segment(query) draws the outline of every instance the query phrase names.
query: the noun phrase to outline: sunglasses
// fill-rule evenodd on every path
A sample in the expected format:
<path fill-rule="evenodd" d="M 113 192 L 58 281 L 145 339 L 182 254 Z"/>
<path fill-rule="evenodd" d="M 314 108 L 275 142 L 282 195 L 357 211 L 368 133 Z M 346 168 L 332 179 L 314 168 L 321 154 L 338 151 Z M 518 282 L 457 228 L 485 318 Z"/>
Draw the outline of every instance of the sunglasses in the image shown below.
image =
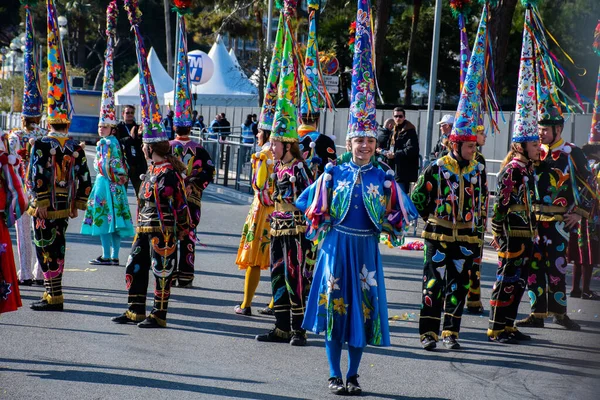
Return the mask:
<path fill-rule="evenodd" d="M 125 112 L 126 115 L 132 115 L 135 113 L 133 112 Z"/>
<path fill-rule="evenodd" d="M 404 118 L 404 115 L 395 115 L 392 117 L 397 118 Z"/>

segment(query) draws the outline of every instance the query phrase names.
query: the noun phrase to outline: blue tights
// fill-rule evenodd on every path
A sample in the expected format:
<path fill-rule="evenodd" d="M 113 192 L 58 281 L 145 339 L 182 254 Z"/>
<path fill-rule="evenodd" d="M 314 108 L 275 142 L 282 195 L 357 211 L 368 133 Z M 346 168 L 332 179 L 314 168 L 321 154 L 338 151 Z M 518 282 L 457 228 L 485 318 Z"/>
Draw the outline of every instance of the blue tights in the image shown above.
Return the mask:
<path fill-rule="evenodd" d="M 341 378 L 342 374 L 340 365 L 343 343 L 335 341 L 326 341 L 325 342 L 330 371 L 330 377 L 336 377 Z M 355 347 L 348 345 L 348 372 L 347 370 L 346 378 L 357 375 L 364 348 L 359 347 Z"/>
<path fill-rule="evenodd" d="M 119 259 L 119 254 L 121 242 L 121 236 L 117 233 L 110 233 L 101 235 L 100 236 L 102 247 L 102 258 L 107 259 L 111 258 L 112 259 Z"/>

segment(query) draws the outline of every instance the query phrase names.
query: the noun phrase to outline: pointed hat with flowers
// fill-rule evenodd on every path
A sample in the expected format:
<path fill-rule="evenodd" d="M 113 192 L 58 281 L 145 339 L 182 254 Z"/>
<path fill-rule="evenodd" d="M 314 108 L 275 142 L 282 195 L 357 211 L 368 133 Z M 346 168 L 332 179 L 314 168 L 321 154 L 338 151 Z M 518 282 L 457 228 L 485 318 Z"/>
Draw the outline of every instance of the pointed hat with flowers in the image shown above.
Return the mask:
<path fill-rule="evenodd" d="M 24 73 L 23 71 L 24 83 L 22 117 L 40 117 L 42 112 L 43 105 L 43 101 L 40 88 L 39 73 L 37 62 L 35 41 L 34 40 L 35 36 L 34 32 L 31 12 L 30 8 L 36 4 L 38 0 L 21 0 L 21 4 L 23 4 L 26 10 L 25 33 L 26 38 L 24 55 Z"/>
<path fill-rule="evenodd" d="M 113 66 L 114 50 L 114 39 L 116 28 L 118 11 L 117 4 L 117 0 L 112 0 L 107 7 L 106 13 L 107 19 L 107 26 L 106 30 L 107 40 L 107 45 L 105 53 L 104 72 L 99 125 L 109 127 L 117 126 L 115 107 L 114 84 L 114 70 Z"/>

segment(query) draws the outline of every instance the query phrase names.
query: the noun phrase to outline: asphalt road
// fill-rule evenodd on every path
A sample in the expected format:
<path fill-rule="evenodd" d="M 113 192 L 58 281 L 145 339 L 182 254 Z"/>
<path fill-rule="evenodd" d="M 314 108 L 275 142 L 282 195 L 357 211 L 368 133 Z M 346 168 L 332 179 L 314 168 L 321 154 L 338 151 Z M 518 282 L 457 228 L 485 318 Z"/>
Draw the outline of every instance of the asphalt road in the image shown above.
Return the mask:
<path fill-rule="evenodd" d="M 248 210 L 247 197 L 219 193 L 212 187 L 204 198 L 200 238 L 203 244 L 197 248 L 195 288 L 188 289 L 174 288 L 170 303 L 167 329 L 143 330 L 133 325 L 114 325 L 109 318 L 124 312 L 127 302 L 123 266 L 89 266 L 87 261 L 99 255 L 100 246 L 98 238 L 79 235 L 82 217 L 71 221 L 68 232 L 66 270 L 64 280 L 66 305 L 63 313 L 41 313 L 30 310 L 28 305 L 41 297 L 42 287 L 22 287 L 24 307 L 18 311 L 0 316 L 0 399 L 278 399 L 334 399 L 327 389 L 328 369 L 322 336 L 309 335 L 309 345 L 304 348 L 256 342 L 253 337 L 272 328 L 273 318 L 263 316 L 243 317 L 233 314 L 233 307 L 241 301 L 245 275 L 234 264 L 242 225 Z M 399 318 L 391 323 L 392 346 L 387 348 L 367 347 L 359 373 L 365 399 L 506 399 L 517 398 L 550 399 L 597 399 L 600 388 L 600 303 L 569 298 L 569 314 L 582 325 L 582 332 L 569 332 L 547 320 L 546 329 L 526 330 L 534 339 L 530 344 L 509 346 L 486 342 L 487 317 L 464 316 L 461 336 L 462 350 L 426 352 L 420 348 L 417 325 L 422 277 L 422 252 L 382 248 L 390 315 Z M 483 297 L 488 300 L 496 265 L 495 254 L 486 251 L 483 272 Z M 264 273 L 254 303 L 254 312 L 269 301 L 269 280 Z M 120 259 L 124 265 L 131 243 L 131 239 L 123 241 Z M 519 312 L 526 314 L 529 306 L 524 301 Z M 594 281 L 594 289 L 600 289 L 599 283 Z M 132 208 L 136 202 L 130 197 Z"/>

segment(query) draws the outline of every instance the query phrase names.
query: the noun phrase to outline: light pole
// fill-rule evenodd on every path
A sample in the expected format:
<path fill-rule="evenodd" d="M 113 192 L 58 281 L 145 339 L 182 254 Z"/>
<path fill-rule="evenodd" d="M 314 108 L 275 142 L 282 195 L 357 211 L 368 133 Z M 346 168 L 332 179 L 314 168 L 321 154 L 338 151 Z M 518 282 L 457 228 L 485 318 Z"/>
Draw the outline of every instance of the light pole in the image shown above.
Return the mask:
<path fill-rule="evenodd" d="M 424 160 L 428 160 L 430 154 L 432 149 L 433 125 L 434 124 L 433 120 L 435 107 L 437 83 L 438 53 L 439 53 L 439 41 L 441 24 L 442 0 L 436 0 L 434 23 L 433 40 L 431 62 L 431 67 L 429 79 L 429 83 L 427 125 L 425 155 Z"/>

